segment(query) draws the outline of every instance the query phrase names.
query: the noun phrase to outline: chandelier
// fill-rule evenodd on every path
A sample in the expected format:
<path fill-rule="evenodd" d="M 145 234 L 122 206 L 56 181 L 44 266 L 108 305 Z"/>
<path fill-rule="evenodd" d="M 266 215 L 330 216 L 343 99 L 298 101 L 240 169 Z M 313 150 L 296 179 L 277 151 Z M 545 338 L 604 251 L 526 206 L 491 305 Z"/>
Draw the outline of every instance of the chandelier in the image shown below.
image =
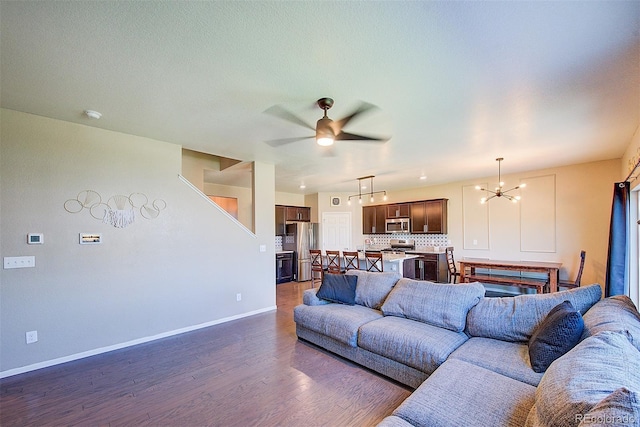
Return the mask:
<path fill-rule="evenodd" d="M 495 159 L 498 161 L 499 167 L 499 186 L 495 188 L 495 191 L 489 190 L 476 185 L 475 189 L 482 191 L 486 191 L 493 194 L 490 196 L 481 198 L 481 204 L 483 204 L 495 197 L 504 197 L 516 204 L 521 198 L 519 195 L 513 196 L 506 193 L 522 188 L 523 188 L 527 185 L 524 183 L 507 190 L 503 190 L 504 183 L 501 179 L 501 161 L 505 159 L 501 157 Z"/>
<path fill-rule="evenodd" d="M 358 199 L 358 203 L 362 205 L 362 196 L 369 196 L 369 199 L 372 203 L 374 200 L 374 195 L 382 193 L 384 194 L 383 200 L 387 200 L 386 191 L 374 191 L 373 179 L 374 175 L 357 178 L 358 182 L 358 194 L 352 195 L 348 197 L 348 204 L 351 205 L 351 199 L 357 197 Z M 362 191 L 367 189 L 366 184 L 366 180 L 369 180 L 369 191 Z M 363 180 L 365 182 L 363 185 Z"/>

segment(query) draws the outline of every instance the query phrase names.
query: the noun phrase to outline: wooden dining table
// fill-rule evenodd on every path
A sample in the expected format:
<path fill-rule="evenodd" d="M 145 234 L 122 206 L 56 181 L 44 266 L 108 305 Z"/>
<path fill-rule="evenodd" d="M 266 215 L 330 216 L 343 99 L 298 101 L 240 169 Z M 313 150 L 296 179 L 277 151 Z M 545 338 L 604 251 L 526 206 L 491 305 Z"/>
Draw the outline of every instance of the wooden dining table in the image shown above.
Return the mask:
<path fill-rule="evenodd" d="M 534 287 L 540 292 L 557 292 L 559 272 L 562 263 L 554 262 L 531 261 L 495 260 L 475 258 L 464 258 L 459 260 L 460 268 L 460 283 L 476 281 L 483 283 L 490 283 L 510 286 L 527 287 Z M 546 277 L 540 278 L 524 277 L 520 274 L 524 272 L 543 273 Z M 477 269 L 489 270 L 488 273 L 477 273 Z M 520 272 L 519 276 L 508 272 Z"/>

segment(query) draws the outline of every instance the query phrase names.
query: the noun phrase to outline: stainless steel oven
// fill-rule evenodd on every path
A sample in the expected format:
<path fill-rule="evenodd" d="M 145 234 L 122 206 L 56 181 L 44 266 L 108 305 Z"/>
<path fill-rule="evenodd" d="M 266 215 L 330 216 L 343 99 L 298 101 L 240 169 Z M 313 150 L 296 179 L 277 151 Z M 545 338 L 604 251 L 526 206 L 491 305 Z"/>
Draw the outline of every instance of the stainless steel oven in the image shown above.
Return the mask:
<path fill-rule="evenodd" d="M 385 219 L 385 228 L 386 233 L 409 233 L 410 229 L 410 218 L 393 218 L 391 219 Z"/>

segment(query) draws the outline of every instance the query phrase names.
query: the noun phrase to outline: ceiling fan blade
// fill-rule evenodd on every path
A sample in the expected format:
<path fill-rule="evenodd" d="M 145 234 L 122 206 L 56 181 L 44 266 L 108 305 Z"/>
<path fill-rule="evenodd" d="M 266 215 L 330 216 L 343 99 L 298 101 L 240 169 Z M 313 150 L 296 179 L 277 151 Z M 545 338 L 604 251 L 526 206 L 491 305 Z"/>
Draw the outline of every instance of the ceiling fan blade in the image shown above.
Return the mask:
<path fill-rule="evenodd" d="M 344 132 L 340 132 L 335 138 L 335 140 L 343 140 L 362 141 L 366 141 L 382 143 L 386 143 L 390 138 L 378 137 L 374 137 L 359 135 L 351 133 Z"/>
<path fill-rule="evenodd" d="M 304 140 L 307 139 L 315 138 L 315 136 L 308 136 L 304 137 L 299 137 L 287 138 L 265 141 L 265 143 L 273 147 L 277 147 L 291 143 Z"/>
<path fill-rule="evenodd" d="M 274 105 L 263 112 L 285 120 L 299 125 L 308 129 L 315 131 L 315 127 L 313 127 L 302 119 L 291 112 L 278 105 Z"/>
<path fill-rule="evenodd" d="M 353 119 L 359 115 L 364 113 L 372 109 L 377 108 L 375 105 L 363 102 L 362 102 L 360 106 L 350 114 L 347 116 L 335 121 L 336 126 L 338 131 L 342 129 Z"/>

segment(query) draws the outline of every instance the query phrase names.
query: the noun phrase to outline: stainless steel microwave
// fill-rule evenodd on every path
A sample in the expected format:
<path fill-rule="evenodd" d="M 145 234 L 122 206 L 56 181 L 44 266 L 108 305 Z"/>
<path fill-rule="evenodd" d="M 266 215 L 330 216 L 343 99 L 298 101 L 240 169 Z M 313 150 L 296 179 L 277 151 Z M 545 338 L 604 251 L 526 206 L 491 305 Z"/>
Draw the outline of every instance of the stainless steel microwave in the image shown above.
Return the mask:
<path fill-rule="evenodd" d="M 392 219 L 385 219 L 385 229 L 386 233 L 410 233 L 410 218 L 394 218 Z"/>

